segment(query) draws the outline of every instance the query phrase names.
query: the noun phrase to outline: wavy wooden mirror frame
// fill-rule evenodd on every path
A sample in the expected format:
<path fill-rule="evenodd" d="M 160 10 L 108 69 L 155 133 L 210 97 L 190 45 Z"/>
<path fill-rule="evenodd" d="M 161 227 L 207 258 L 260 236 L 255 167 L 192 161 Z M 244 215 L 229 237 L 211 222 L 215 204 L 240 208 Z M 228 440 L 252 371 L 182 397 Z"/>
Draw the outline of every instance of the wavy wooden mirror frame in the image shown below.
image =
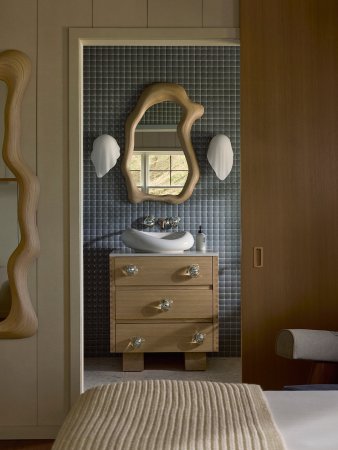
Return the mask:
<path fill-rule="evenodd" d="M 20 150 L 20 115 L 22 98 L 30 76 L 31 66 L 29 58 L 23 53 L 15 50 L 9 50 L 0 53 L 0 80 L 5 82 L 7 86 L 7 96 L 5 106 L 5 115 L 3 149 L 2 154 L 4 162 L 16 178 L 18 185 L 18 220 L 20 231 L 20 242 L 10 257 L 7 266 L 7 270 L 11 296 L 11 308 L 8 315 L 0 324 L 0 339 L 13 339 L 29 337 L 35 334 L 37 330 L 37 318 L 31 302 L 28 286 L 28 270 L 30 265 L 37 257 L 39 250 L 39 241 L 36 223 L 36 215 L 39 192 L 39 183 L 37 177 L 23 161 Z"/>
<path fill-rule="evenodd" d="M 126 182 L 129 201 L 133 203 L 137 203 L 148 200 L 153 201 L 162 201 L 173 204 L 179 204 L 189 199 L 199 178 L 200 174 L 198 162 L 192 145 L 190 136 L 191 128 L 195 121 L 203 115 L 204 109 L 202 105 L 192 102 L 183 87 L 177 84 L 165 83 L 156 83 L 145 88 L 138 100 L 135 108 L 130 114 L 127 119 L 125 129 L 126 133 L 125 146 L 125 151 L 121 166 Z M 159 196 L 139 191 L 135 182 L 128 168 L 134 151 L 135 131 L 138 124 L 147 110 L 154 105 L 166 101 L 172 101 L 179 104 L 183 110 L 182 117 L 177 127 L 177 133 L 188 164 L 189 173 L 185 184 L 180 194 L 176 195 L 165 195 Z"/>

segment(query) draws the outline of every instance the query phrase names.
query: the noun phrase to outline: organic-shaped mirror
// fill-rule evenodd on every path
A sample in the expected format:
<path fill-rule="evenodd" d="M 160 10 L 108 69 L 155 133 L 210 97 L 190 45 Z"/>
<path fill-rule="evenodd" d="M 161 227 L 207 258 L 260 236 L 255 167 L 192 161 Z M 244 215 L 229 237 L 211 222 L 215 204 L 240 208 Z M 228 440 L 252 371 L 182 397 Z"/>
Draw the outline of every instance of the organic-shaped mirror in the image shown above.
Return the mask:
<path fill-rule="evenodd" d="M 17 183 L 0 157 L 0 321 L 4 320 L 9 314 L 11 303 L 9 286 L 7 272 L 7 263 L 10 255 L 18 244 L 18 226 L 14 226 L 17 224 Z M 0 144 L 2 149 L 4 134 L 4 108 L 7 96 L 7 85 L 2 81 L 0 81 Z"/>
<path fill-rule="evenodd" d="M 183 87 L 175 84 L 163 83 L 157 83 L 147 87 L 142 93 L 135 108 L 129 116 L 126 122 L 126 137 L 124 157 L 122 163 L 122 170 L 126 180 L 129 200 L 133 203 L 138 203 L 146 200 L 163 201 L 174 204 L 179 204 L 189 199 L 199 178 L 199 168 L 195 153 L 192 146 L 190 134 L 191 128 L 195 121 L 203 115 L 204 109 L 202 105 L 192 102 Z M 155 120 L 155 124 L 149 125 L 149 120 L 144 120 L 144 116 L 156 114 L 156 106 L 155 111 L 149 110 L 153 105 L 167 107 L 173 112 L 179 108 L 182 112 L 178 125 L 171 123 L 159 124 Z M 174 115 L 165 113 L 164 116 L 172 116 Z"/>
<path fill-rule="evenodd" d="M 20 112 L 22 99 L 30 74 L 30 61 L 26 55 L 18 51 L 11 50 L 0 53 L 0 80 L 5 82 L 7 89 L 7 95 L 4 112 L 4 131 L 2 157 L 10 175 L 0 178 L 0 182 L 7 185 L 11 182 L 17 183 L 18 192 L 17 211 L 17 220 L 19 227 L 19 244 L 10 255 L 7 266 L 7 271 L 2 268 L 0 276 L 1 286 L 6 295 L 10 294 L 10 309 L 4 320 L 0 321 L 0 339 L 11 339 L 28 337 L 36 333 L 37 327 L 37 318 L 31 303 L 28 287 L 28 268 L 39 252 L 39 243 L 36 224 L 36 213 L 39 188 L 39 184 L 36 177 L 22 159 L 20 151 Z M 12 223 L 15 230 L 16 223 Z"/>

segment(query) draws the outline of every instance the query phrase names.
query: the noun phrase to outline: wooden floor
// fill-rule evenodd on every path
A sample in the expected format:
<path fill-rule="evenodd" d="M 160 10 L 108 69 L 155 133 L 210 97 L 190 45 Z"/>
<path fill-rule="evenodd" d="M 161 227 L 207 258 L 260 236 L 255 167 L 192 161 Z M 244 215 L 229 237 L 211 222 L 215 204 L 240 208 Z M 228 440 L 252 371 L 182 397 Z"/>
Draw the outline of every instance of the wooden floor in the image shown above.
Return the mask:
<path fill-rule="evenodd" d="M 7 450 L 51 450 L 54 440 L 0 440 L 0 449 Z"/>

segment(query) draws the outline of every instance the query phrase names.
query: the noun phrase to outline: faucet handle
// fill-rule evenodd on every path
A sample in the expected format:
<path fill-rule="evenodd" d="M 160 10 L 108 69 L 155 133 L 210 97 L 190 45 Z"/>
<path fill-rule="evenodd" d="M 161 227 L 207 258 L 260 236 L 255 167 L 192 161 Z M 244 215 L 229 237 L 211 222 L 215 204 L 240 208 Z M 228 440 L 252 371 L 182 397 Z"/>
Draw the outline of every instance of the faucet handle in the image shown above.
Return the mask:
<path fill-rule="evenodd" d="M 155 225 L 156 221 L 156 220 L 155 216 L 146 216 L 144 219 L 143 224 L 149 227 L 153 227 Z"/>
<path fill-rule="evenodd" d="M 176 228 L 180 222 L 181 220 L 182 219 L 178 216 L 174 216 L 169 218 L 169 223 L 172 228 Z"/>

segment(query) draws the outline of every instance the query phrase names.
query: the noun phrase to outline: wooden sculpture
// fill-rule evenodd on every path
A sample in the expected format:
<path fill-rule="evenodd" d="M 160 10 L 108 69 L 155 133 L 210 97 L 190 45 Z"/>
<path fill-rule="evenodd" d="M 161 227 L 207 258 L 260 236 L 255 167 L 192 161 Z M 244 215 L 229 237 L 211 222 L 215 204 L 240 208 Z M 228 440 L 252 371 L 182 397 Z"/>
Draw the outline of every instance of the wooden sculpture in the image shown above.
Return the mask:
<path fill-rule="evenodd" d="M 18 186 L 18 220 L 20 231 L 20 241 L 17 247 L 11 255 L 8 262 L 7 270 L 11 296 L 11 308 L 8 315 L 0 324 L 0 339 L 12 339 L 29 337 L 35 334 L 37 330 L 37 318 L 31 302 L 28 287 L 28 270 L 30 265 L 37 257 L 39 250 L 39 241 L 36 223 L 36 214 L 39 191 L 39 183 L 37 177 L 23 161 L 20 150 L 20 115 L 22 98 L 29 79 L 31 67 L 29 58 L 22 52 L 14 50 L 0 52 L 0 79 L 6 83 L 8 91 L 5 107 L 5 119 L 3 149 L 2 153 L 4 161 L 17 180 Z"/>

